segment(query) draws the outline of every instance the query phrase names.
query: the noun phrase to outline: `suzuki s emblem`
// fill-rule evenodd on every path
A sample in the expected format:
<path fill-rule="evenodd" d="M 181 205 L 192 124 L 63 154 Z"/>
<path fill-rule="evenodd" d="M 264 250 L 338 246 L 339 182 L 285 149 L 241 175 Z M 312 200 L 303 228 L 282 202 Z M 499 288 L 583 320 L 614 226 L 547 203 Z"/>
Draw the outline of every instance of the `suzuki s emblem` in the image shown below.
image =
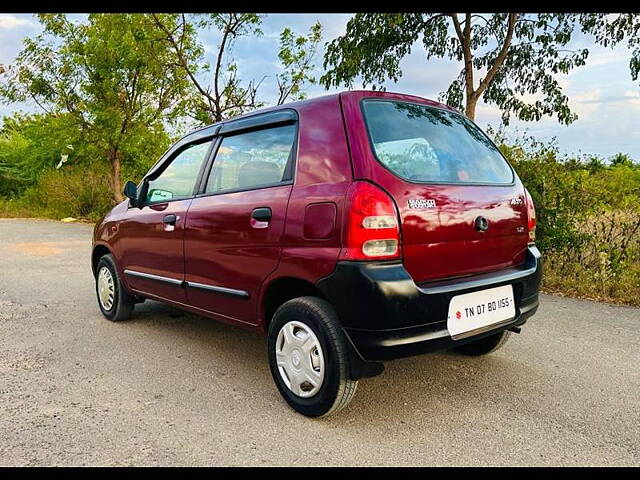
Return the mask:
<path fill-rule="evenodd" d="M 409 208 L 414 209 L 419 209 L 436 208 L 436 204 L 435 200 L 431 199 L 409 199 L 408 204 Z"/>
<path fill-rule="evenodd" d="M 479 231 L 487 231 L 489 227 L 489 223 L 487 219 L 486 218 L 482 216 L 478 216 L 475 220 L 475 228 Z"/>

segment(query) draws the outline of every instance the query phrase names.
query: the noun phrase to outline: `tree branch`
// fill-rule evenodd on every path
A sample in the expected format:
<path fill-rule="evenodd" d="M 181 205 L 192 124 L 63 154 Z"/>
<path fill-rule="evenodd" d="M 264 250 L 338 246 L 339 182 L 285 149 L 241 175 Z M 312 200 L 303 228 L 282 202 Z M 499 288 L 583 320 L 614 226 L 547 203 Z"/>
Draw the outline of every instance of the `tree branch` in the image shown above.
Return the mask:
<path fill-rule="evenodd" d="M 181 66 L 182 66 L 192 82 L 199 92 L 211 102 L 215 101 L 209 92 L 202 87 L 195 77 L 186 60 L 181 49 L 178 45 L 173 35 L 158 18 L 155 13 L 151 13 L 154 19 L 156 24 L 166 35 L 168 40 L 174 48 Z M 183 22 L 183 28 L 186 26 Z"/>
<path fill-rule="evenodd" d="M 462 49 L 465 68 L 464 69 L 466 95 L 468 101 L 474 97 L 472 51 L 471 53 L 470 34 L 471 23 L 470 18 L 471 14 L 467 12 L 465 21 L 464 32 L 462 29 L 456 13 L 450 14 Z"/>
<path fill-rule="evenodd" d="M 514 30 L 517 19 L 517 13 L 509 13 L 507 32 L 501 49 L 499 53 L 485 77 L 480 83 L 479 88 L 475 91 L 475 95 L 479 97 L 488 86 L 505 60 L 512 40 Z"/>

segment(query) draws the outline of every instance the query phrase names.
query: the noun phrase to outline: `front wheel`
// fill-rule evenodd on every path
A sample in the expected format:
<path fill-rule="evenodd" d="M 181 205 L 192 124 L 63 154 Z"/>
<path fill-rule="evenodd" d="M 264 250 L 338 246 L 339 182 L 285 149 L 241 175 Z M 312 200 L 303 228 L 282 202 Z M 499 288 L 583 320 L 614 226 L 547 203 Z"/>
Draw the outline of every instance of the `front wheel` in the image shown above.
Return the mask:
<path fill-rule="evenodd" d="M 130 317 L 135 305 L 135 299 L 126 290 L 122 284 L 116 268 L 115 262 L 111 253 L 101 257 L 97 264 L 96 277 L 96 291 L 99 307 L 103 315 L 108 319 L 112 321 L 123 321 Z"/>
<path fill-rule="evenodd" d="M 326 300 L 316 297 L 300 297 L 287 302 L 278 308 L 269 327 L 268 352 L 271 372 L 278 389 L 290 406 L 298 412 L 310 417 L 328 416 L 336 413 L 346 406 L 353 398 L 358 382 L 348 378 L 349 364 L 346 341 L 334 309 Z"/>

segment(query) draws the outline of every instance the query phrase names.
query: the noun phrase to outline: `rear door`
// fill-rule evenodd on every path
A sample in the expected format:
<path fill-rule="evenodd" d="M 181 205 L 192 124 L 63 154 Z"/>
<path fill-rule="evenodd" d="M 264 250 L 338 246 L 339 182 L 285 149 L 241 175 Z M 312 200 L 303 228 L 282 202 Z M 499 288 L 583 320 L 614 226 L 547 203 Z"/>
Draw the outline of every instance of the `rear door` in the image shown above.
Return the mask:
<path fill-rule="evenodd" d="M 289 198 L 293 182 L 293 169 L 297 131 L 297 117 L 291 109 L 233 121 L 223 125 L 214 159 L 203 179 L 200 193 L 193 201 L 188 212 L 185 234 L 185 263 L 188 301 L 191 305 L 216 314 L 221 318 L 251 324 L 256 324 L 256 301 L 265 278 L 276 268 L 280 258 L 282 237 Z"/>
<path fill-rule="evenodd" d="M 362 128 L 356 150 L 360 157 L 353 164 L 361 176 L 375 182 L 387 191 L 395 200 L 400 216 L 404 265 L 416 282 L 420 282 L 503 269 L 523 262 L 528 241 L 527 217 L 523 186 L 495 146 L 477 126 L 458 113 L 404 97 L 383 94 L 376 98 L 348 98 L 346 103 L 352 141 L 358 128 Z"/>
<path fill-rule="evenodd" d="M 186 142 L 180 145 L 148 175 L 140 192 L 143 197 L 142 208 L 130 207 L 125 218 L 119 222 L 116 248 L 121 252 L 120 256 L 127 283 L 132 288 L 142 293 L 181 303 L 186 303 L 186 296 L 182 283 L 184 279 L 184 261 L 183 248 L 184 228 L 187 212 L 194 196 L 199 173 L 203 167 L 212 143 L 211 138 L 199 138 L 191 142 Z"/>

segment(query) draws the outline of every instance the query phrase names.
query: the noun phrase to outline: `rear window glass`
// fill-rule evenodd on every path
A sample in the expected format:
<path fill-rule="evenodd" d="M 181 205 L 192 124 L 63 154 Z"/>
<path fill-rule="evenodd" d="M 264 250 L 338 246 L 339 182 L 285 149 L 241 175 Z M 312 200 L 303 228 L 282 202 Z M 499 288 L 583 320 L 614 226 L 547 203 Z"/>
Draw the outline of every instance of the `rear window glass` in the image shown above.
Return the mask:
<path fill-rule="evenodd" d="M 465 117 L 459 114 L 441 109 L 413 103 L 393 101 L 365 100 L 363 104 L 364 115 L 374 151 L 379 161 L 387 168 L 397 175 L 409 181 L 429 183 L 478 183 L 507 184 L 513 181 L 512 170 L 495 146 L 481 130 Z"/>

